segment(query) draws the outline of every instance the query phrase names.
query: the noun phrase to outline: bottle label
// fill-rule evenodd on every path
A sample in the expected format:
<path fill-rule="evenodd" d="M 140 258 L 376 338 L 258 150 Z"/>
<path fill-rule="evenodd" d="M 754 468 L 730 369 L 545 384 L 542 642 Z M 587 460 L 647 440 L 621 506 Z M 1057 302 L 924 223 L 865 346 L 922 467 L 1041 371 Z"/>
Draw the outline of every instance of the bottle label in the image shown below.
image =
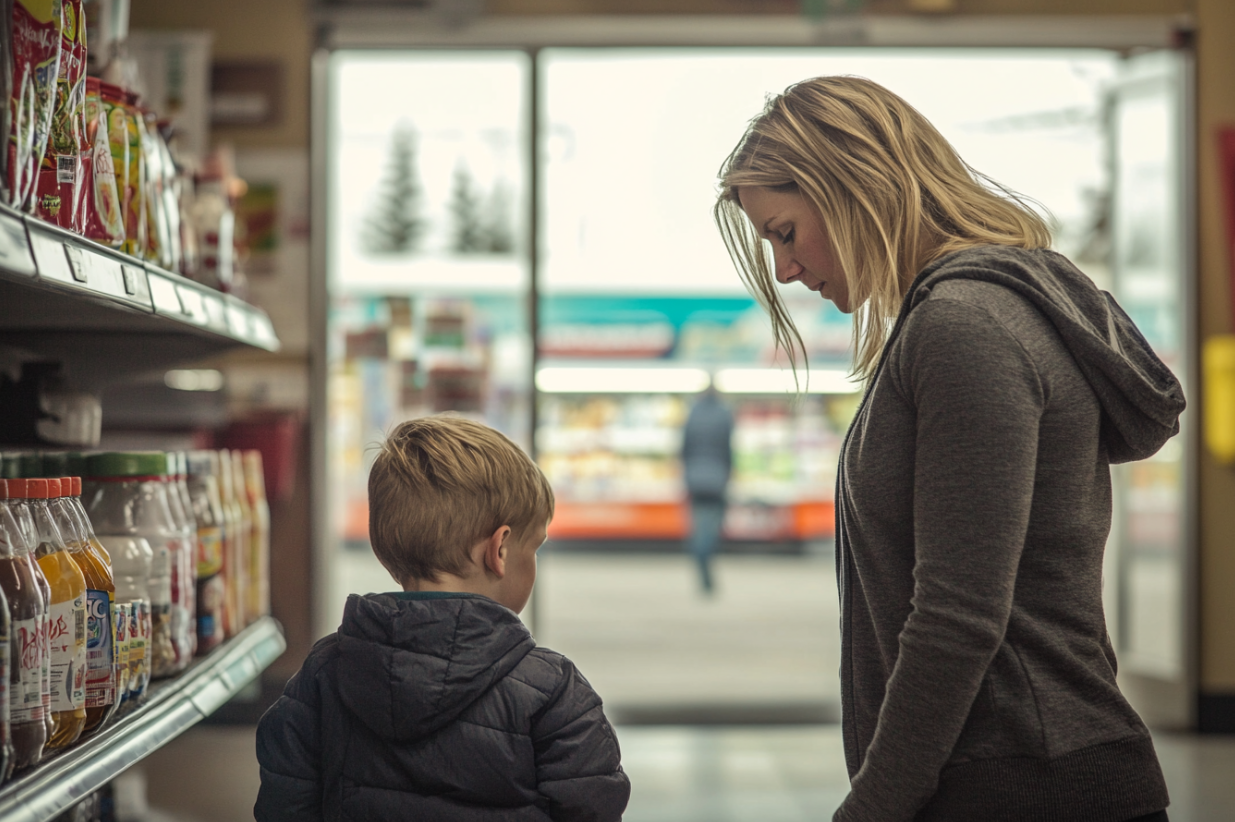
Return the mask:
<path fill-rule="evenodd" d="M 134 617 L 130 622 L 130 675 L 129 687 L 131 693 L 141 694 L 149 680 L 151 662 L 149 653 L 153 631 L 151 608 L 145 600 L 136 600 L 134 604 Z"/>
<path fill-rule="evenodd" d="M 115 603 L 111 609 L 113 619 L 114 633 L 112 649 L 114 651 L 113 660 L 115 691 L 122 698 L 128 689 L 129 673 L 129 655 L 131 643 L 129 636 L 129 622 L 132 612 L 132 606 L 127 603 Z"/>
<path fill-rule="evenodd" d="M 51 604 L 48 622 L 48 635 L 50 651 L 50 689 L 51 707 L 54 712 L 74 711 L 85 706 L 85 679 L 87 658 L 85 596 L 80 595 L 74 599 Z"/>
<path fill-rule="evenodd" d="M 49 611 L 39 615 L 37 629 L 41 647 L 41 698 L 45 718 L 51 710 L 50 666 Z"/>
<path fill-rule="evenodd" d="M 43 648 L 43 636 L 39 629 L 40 617 L 23 620 L 14 620 L 12 624 L 13 649 L 15 653 L 14 667 L 18 672 L 9 680 L 13 687 L 10 702 L 11 722 L 16 723 L 42 721 L 44 717 L 42 694 Z"/>
<path fill-rule="evenodd" d="M 221 527 L 202 527 L 198 529 L 197 556 L 197 566 L 196 575 L 198 579 L 204 579 L 220 572 L 222 568 L 224 559 L 223 535 Z"/>
<path fill-rule="evenodd" d="M 86 708 L 103 707 L 114 703 L 116 666 L 114 650 L 111 597 L 109 591 L 90 589 L 87 593 L 87 657 Z"/>

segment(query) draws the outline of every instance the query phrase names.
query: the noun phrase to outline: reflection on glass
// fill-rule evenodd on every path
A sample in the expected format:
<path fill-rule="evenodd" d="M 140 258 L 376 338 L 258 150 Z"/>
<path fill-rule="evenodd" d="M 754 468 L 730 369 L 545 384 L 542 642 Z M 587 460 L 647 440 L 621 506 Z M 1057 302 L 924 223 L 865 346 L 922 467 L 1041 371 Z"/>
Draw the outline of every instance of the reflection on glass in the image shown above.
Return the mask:
<path fill-rule="evenodd" d="M 334 544 L 357 549 L 353 565 L 342 564 L 339 583 L 347 592 L 389 588 L 368 553 L 367 476 L 378 442 L 399 421 L 447 410 L 483 420 L 527 448 L 530 442 L 531 351 L 527 315 L 528 268 L 524 238 L 527 222 L 527 55 L 517 51 L 388 53 L 338 52 L 331 56 L 331 107 L 329 153 L 328 476 Z"/>

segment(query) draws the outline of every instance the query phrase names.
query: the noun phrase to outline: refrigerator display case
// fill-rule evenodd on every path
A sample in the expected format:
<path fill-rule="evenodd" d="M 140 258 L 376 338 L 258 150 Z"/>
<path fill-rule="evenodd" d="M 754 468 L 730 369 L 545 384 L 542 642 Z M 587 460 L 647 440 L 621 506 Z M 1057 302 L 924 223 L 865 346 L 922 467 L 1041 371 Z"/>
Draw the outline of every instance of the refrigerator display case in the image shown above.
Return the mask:
<path fill-rule="evenodd" d="M 542 297 L 541 354 L 537 375 L 539 412 L 535 443 L 538 459 L 557 494 L 557 509 L 548 534 L 561 549 L 580 544 L 637 548 L 667 542 L 677 545 L 689 532 L 689 515 L 680 459 L 682 431 L 693 397 L 712 381 L 734 413 L 734 467 L 724 532 L 729 541 L 749 550 L 797 551 L 812 542 L 832 539 L 835 469 L 842 435 L 856 407 L 860 386 L 847 377 L 849 320 L 828 303 L 817 299 L 793 300 L 807 355 L 796 376 L 777 356 L 763 310 L 749 297 L 575 295 Z"/>

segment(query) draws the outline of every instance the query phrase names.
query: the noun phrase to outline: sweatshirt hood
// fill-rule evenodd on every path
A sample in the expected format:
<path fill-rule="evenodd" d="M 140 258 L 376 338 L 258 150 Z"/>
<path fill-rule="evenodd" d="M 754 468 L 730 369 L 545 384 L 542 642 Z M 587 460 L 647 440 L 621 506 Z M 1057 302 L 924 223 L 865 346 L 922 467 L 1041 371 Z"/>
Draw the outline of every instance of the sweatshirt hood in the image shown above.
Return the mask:
<path fill-rule="evenodd" d="M 1003 246 L 983 246 L 948 254 L 925 268 L 915 280 L 905 298 L 894 336 L 910 310 L 928 296 L 932 287 L 951 279 L 979 280 L 1000 285 L 1020 294 L 1052 322 L 1099 400 L 1103 411 L 1102 435 L 1112 462 L 1125 462 L 1147 458 L 1179 431 L 1179 417 L 1186 405 L 1181 384 L 1110 294 L 1101 290 L 1065 257 L 1048 249 L 1028 250 Z"/>
<path fill-rule="evenodd" d="M 430 598 L 388 593 L 349 596 L 338 633 L 340 660 L 338 683 L 340 699 L 347 709 L 379 737 L 396 743 L 422 738 L 447 725 L 508 673 L 536 646 L 533 638 L 515 613 L 484 596 L 461 594 Z"/>

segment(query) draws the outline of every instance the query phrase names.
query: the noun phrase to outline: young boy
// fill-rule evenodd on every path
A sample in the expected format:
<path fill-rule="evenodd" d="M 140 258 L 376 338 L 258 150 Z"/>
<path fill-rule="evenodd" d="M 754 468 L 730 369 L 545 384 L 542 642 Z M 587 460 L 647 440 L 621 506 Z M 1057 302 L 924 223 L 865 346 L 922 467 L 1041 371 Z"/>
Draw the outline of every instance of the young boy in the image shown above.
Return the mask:
<path fill-rule="evenodd" d="M 404 592 L 348 597 L 340 630 L 318 642 L 277 703 L 261 719 L 256 740 L 262 780 L 254 812 L 257 820 L 397 820 L 445 821 L 620 820 L 631 792 L 616 739 L 596 694 L 568 658 L 538 646 L 517 616 L 528 601 L 536 576 L 536 555 L 555 507 L 552 489 L 536 465 L 512 442 L 490 427 L 458 417 L 436 416 L 404 422 L 387 438 L 369 476 L 370 536 L 375 554 Z"/>

